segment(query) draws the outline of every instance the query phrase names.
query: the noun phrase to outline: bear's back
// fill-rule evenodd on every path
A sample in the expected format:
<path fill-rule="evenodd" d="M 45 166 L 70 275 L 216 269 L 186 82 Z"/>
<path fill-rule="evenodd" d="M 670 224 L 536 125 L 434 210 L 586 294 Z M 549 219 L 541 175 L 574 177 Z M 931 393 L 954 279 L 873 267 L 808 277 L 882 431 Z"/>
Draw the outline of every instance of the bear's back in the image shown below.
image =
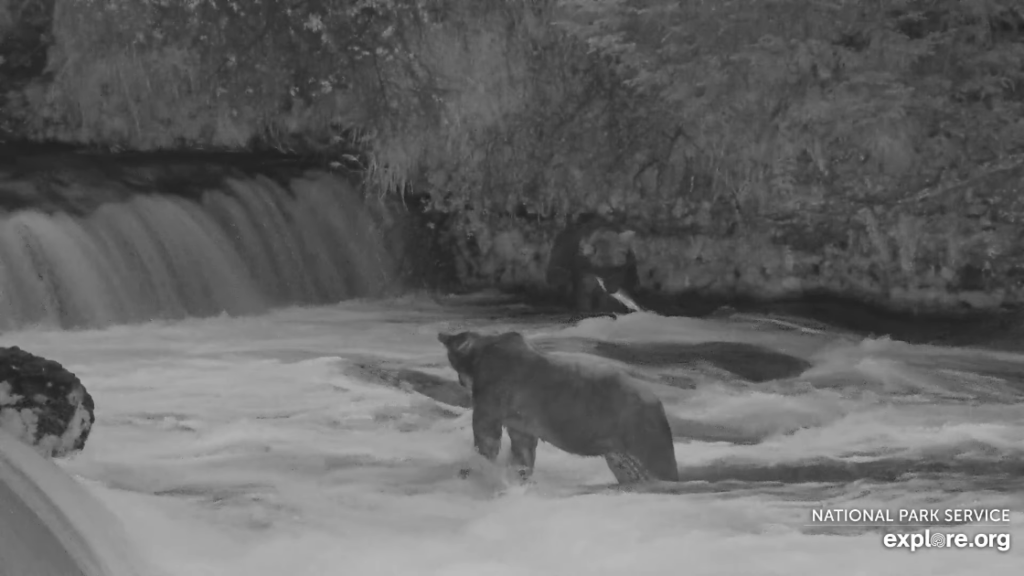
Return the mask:
<path fill-rule="evenodd" d="M 494 337 L 480 349 L 479 373 L 474 382 L 489 389 L 485 392 L 500 397 L 509 424 L 536 435 L 564 450 L 576 453 L 602 453 L 608 447 L 601 443 L 605 439 L 619 436 L 623 422 L 634 422 L 637 414 L 661 409 L 657 397 L 633 383 L 630 378 L 616 370 L 553 357 L 535 349 L 518 333 L 509 333 Z"/>
<path fill-rule="evenodd" d="M 627 395 L 646 402 L 658 402 L 657 397 L 645 389 L 634 384 L 631 379 L 620 371 L 609 367 L 588 365 L 583 362 L 556 357 L 536 349 L 519 332 L 507 332 L 499 335 L 483 337 L 479 345 L 478 360 L 480 369 L 493 383 L 518 387 L 535 386 L 541 389 L 570 388 L 583 392 L 606 393 L 611 390 L 620 389 Z"/>

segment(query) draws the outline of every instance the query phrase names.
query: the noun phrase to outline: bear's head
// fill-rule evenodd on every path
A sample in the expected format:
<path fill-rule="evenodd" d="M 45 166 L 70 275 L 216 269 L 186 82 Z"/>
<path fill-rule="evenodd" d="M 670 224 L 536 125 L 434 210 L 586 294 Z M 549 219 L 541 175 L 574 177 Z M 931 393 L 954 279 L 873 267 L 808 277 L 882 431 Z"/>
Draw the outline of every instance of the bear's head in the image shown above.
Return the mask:
<path fill-rule="evenodd" d="M 579 253 L 593 268 L 617 268 L 625 266 L 629 263 L 635 231 L 629 230 L 619 232 L 605 228 L 601 228 L 594 231 L 581 239 L 579 246 Z"/>
<path fill-rule="evenodd" d="M 472 373 L 475 367 L 476 353 L 476 347 L 482 337 L 478 332 L 467 331 L 455 334 L 438 333 L 438 340 L 446 347 L 448 359 L 452 367 L 458 373 L 460 385 L 471 390 L 473 386 Z"/>

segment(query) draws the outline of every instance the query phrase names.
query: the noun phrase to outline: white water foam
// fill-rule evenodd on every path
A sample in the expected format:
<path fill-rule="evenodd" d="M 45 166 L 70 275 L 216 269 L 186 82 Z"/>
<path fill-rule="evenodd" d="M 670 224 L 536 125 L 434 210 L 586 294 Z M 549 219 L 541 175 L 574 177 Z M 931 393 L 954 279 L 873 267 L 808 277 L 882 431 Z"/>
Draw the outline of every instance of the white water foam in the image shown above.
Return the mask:
<path fill-rule="evenodd" d="M 1020 574 L 1024 561 L 1018 547 L 1004 554 L 991 550 L 887 550 L 879 532 L 814 533 L 806 528 L 811 508 L 821 505 L 869 507 L 986 507 L 1014 509 L 1013 522 L 1001 529 L 1024 538 L 1024 490 L 990 471 L 991 486 L 969 475 L 929 475 L 924 467 L 898 482 L 853 477 L 833 483 L 780 481 L 782 470 L 829 458 L 849 466 L 895 459 L 908 463 L 969 461 L 990 467 L 1024 460 L 1024 405 L 1005 376 L 976 375 L 995 361 L 1024 368 L 1024 357 L 963 350 L 945 351 L 882 341 L 850 342 L 842 337 L 778 331 L 726 321 L 661 318 L 647 313 L 585 321 L 574 327 L 521 319 L 499 323 L 420 299 L 375 304 L 352 302 L 337 307 L 283 310 L 259 317 L 206 319 L 75 332 L 31 331 L 4 335 L 3 341 L 58 360 L 79 375 L 97 400 L 97 423 L 85 452 L 62 466 L 121 520 L 144 557 L 172 576 L 457 575 L 488 576 L 607 575 L 931 575 Z M 814 369 L 794 379 L 750 385 L 695 366 L 693 389 L 662 388 L 669 413 L 750 432 L 763 440 L 754 446 L 678 440 L 675 451 L 687 484 L 681 494 L 584 493 L 614 481 L 602 460 L 573 457 L 541 444 L 534 485 L 525 488 L 508 485 L 501 470 L 479 465 L 472 455 L 469 411 L 354 376 L 346 368 L 370 355 L 454 380 L 435 334 L 455 324 L 467 329 L 515 329 L 557 341 L 581 337 L 627 342 L 754 342 L 816 360 Z M 463 481 L 457 471 L 470 462 L 480 472 Z M 715 475 L 737 470 L 741 480 L 717 481 Z M 958 377 L 942 371 L 944 357 Z"/>

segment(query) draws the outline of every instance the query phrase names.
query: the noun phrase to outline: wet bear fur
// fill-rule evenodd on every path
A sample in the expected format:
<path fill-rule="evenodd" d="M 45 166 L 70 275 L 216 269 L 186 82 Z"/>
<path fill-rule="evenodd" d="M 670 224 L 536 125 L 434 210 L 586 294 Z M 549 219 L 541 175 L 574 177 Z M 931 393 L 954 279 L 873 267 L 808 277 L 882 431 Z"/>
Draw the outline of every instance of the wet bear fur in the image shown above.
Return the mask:
<path fill-rule="evenodd" d="M 568 305 L 578 312 L 617 312 L 626 311 L 625 307 L 608 294 L 621 290 L 632 295 L 639 284 L 636 259 L 632 247 L 632 243 L 635 233 L 616 224 L 607 218 L 594 214 L 585 214 L 566 226 L 555 238 L 549 258 L 546 279 L 549 287 L 560 293 Z M 604 282 L 607 292 L 599 286 L 597 277 Z"/>
<path fill-rule="evenodd" d="M 551 357 L 532 348 L 520 333 L 510 332 L 494 335 L 483 335 L 472 331 L 455 334 L 440 333 L 437 338 L 446 346 L 449 362 L 457 373 L 461 384 L 472 390 L 472 424 L 475 450 L 493 463 L 498 456 L 503 428 L 507 430 L 511 443 L 511 464 L 524 480 L 532 476 L 538 440 L 543 440 L 566 452 L 581 456 L 603 456 L 619 484 L 658 480 L 678 481 L 678 472 L 671 432 L 663 405 L 657 397 L 633 384 L 627 376 L 613 370 L 590 367 Z"/>

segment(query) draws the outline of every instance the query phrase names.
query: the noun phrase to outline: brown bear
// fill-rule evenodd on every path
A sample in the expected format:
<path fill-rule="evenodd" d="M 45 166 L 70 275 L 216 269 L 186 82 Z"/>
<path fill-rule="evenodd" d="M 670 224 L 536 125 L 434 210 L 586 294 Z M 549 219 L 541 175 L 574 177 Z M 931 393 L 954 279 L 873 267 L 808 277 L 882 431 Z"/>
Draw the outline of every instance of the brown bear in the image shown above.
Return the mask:
<path fill-rule="evenodd" d="M 461 384 L 471 390 L 473 407 L 472 422 L 474 445 L 478 453 L 493 462 L 498 457 L 503 427 L 507 429 L 511 443 L 511 463 L 524 481 L 532 475 L 538 440 L 543 440 L 568 453 L 583 456 L 603 456 L 618 482 L 622 485 L 645 481 L 679 481 L 671 430 L 661 401 L 617 371 L 587 366 L 551 357 L 530 346 L 522 335 L 514 331 L 490 336 L 470 331 L 456 334 L 438 333 L 438 339 L 446 346 L 449 362 L 457 373 Z"/>
<path fill-rule="evenodd" d="M 577 312 L 609 312 L 624 311 L 623 306 L 608 294 L 621 290 L 631 294 L 639 284 L 636 259 L 632 247 L 635 232 L 625 230 L 605 217 L 587 213 L 565 227 L 555 238 L 549 257 L 546 279 L 549 286 L 562 294 Z M 597 277 L 603 281 L 604 289 L 597 281 Z"/>

